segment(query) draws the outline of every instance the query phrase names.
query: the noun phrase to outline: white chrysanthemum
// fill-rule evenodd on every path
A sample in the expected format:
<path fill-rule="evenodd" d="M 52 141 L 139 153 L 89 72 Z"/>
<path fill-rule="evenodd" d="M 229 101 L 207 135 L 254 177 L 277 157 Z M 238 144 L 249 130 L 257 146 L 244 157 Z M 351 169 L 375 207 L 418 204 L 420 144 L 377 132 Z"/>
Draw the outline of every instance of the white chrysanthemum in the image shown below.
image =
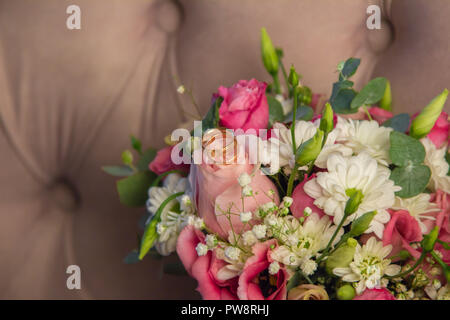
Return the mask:
<path fill-rule="evenodd" d="M 358 244 L 356 248 L 353 260 L 347 268 L 335 268 L 333 271 L 334 274 L 342 278 L 343 281 L 350 282 L 358 282 L 356 288 L 357 294 L 362 293 L 367 288 L 371 289 L 386 284 L 381 279 L 384 275 L 393 276 L 399 273 L 401 269 L 401 267 L 397 265 L 391 265 L 391 260 L 385 258 L 388 256 L 392 249 L 392 245 L 383 246 L 382 242 L 375 239 L 375 237 L 371 237 L 362 247 Z"/>
<path fill-rule="evenodd" d="M 284 217 L 282 222 L 277 225 L 281 229 L 273 231 L 275 235 L 283 244 L 274 250 L 272 254 L 272 259 L 276 260 L 286 265 L 297 266 L 304 265 L 306 269 L 311 270 L 312 266 L 311 263 L 305 263 L 325 248 L 337 228 L 326 215 L 321 218 L 314 212 L 302 226 L 298 220 L 291 216 Z M 345 230 L 340 229 L 332 244 L 334 245 L 339 241 L 344 231 Z"/>
<path fill-rule="evenodd" d="M 280 159 L 279 163 L 280 167 L 287 167 L 294 168 L 295 158 L 293 151 L 293 143 L 290 128 L 280 123 L 275 123 L 273 128 L 278 130 L 279 144 L 279 151 Z M 348 156 L 352 154 L 352 150 L 341 144 L 335 144 L 336 138 L 336 133 L 333 129 L 329 134 L 326 142 L 315 162 L 315 165 L 321 168 L 325 168 L 326 160 L 331 153 L 338 152 L 345 156 Z M 316 133 L 320 123 L 320 121 L 313 122 L 305 121 L 296 121 L 295 126 L 295 135 L 296 149 L 303 143 L 312 138 Z"/>
<path fill-rule="evenodd" d="M 386 166 L 391 162 L 389 154 L 390 144 L 390 136 L 391 128 L 380 126 L 376 121 L 358 120 L 347 119 L 339 117 L 337 125 L 336 124 L 337 137 L 336 141 L 350 148 L 354 154 L 359 154 L 363 152 L 367 153 L 379 163 Z"/>
<path fill-rule="evenodd" d="M 417 220 L 421 229 L 422 233 L 426 233 L 427 229 L 423 221 L 423 220 L 427 219 L 432 220 L 436 219 L 428 214 L 435 211 L 440 211 L 440 209 L 436 207 L 436 205 L 430 202 L 430 194 L 422 193 L 418 195 L 410 198 L 404 198 L 396 197 L 394 205 L 393 204 L 392 209 L 397 210 L 407 210 L 410 214 L 413 217 Z"/>
<path fill-rule="evenodd" d="M 328 172 L 321 172 L 317 174 L 317 178 L 310 180 L 305 184 L 304 189 L 307 194 L 315 199 L 314 204 L 323 209 L 326 214 L 334 217 L 333 222 L 338 225 L 343 218 L 345 206 L 349 198 L 348 191 L 360 190 L 363 194 L 363 198 L 356 212 L 346 219 L 344 226 L 365 213 L 376 210 L 377 212 L 366 232 L 367 233 L 373 232 L 381 239 L 384 229 L 384 224 L 390 220 L 390 215 L 385 209 L 390 208 L 394 203 L 396 192 L 402 189 L 396 185 L 389 179 L 390 171 L 383 166 L 378 165 L 376 160 L 372 158 L 366 153 L 362 153 L 356 156 L 346 158 L 338 154 L 332 154 L 329 158 L 327 164 Z"/>
<path fill-rule="evenodd" d="M 186 224 L 190 214 L 179 210 L 179 200 L 175 199 L 166 205 L 161 213 L 161 221 L 158 225 L 158 232 L 159 236 L 156 245 L 157 251 L 162 255 L 166 256 L 175 251 L 178 235 Z M 151 215 L 147 221 L 148 223 L 164 201 L 170 196 L 176 193 L 185 191 L 187 188 L 188 182 L 186 178 L 182 178 L 179 174 L 174 173 L 168 175 L 164 181 L 162 187 L 151 187 L 148 192 L 149 198 L 147 201 L 147 208 Z M 183 202 L 189 202 L 185 198 Z"/>
<path fill-rule="evenodd" d="M 424 162 L 431 170 L 431 178 L 428 186 L 433 192 L 439 189 L 447 193 L 450 193 L 450 178 L 447 174 L 449 170 L 449 166 L 445 158 L 447 150 L 447 145 L 445 145 L 441 148 L 437 149 L 431 140 L 424 138 L 420 140 L 425 147 L 426 155 Z"/>

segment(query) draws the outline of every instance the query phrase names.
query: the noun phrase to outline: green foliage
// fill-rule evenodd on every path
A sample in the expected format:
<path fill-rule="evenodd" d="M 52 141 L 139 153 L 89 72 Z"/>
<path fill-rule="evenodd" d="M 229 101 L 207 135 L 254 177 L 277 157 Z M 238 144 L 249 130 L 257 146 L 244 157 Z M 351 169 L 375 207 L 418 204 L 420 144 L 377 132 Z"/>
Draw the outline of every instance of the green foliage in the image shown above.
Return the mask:
<path fill-rule="evenodd" d="M 322 148 L 322 142 L 324 137 L 324 133 L 322 130 L 318 129 L 315 135 L 310 139 L 302 143 L 298 148 L 296 152 L 295 159 L 296 163 L 300 166 L 306 165 L 315 161 L 320 152 Z"/>
<path fill-rule="evenodd" d="M 297 108 L 296 121 L 301 120 L 305 121 L 309 121 L 313 118 L 314 114 L 314 112 L 312 108 L 308 106 L 300 106 Z M 292 122 L 293 114 L 291 111 L 285 118 L 284 123 L 288 123 Z"/>
<path fill-rule="evenodd" d="M 132 135 L 131 134 L 130 140 L 131 138 L 131 144 L 134 150 L 135 150 L 140 154 L 142 154 L 142 145 L 141 141 Z"/>
<path fill-rule="evenodd" d="M 415 164 L 420 164 L 424 162 L 425 156 L 425 149 L 421 142 L 404 134 L 399 132 L 393 131 L 390 135 L 390 148 L 389 152 L 392 163 L 398 166 L 406 166 L 410 163 Z"/>
<path fill-rule="evenodd" d="M 208 112 L 202 121 L 202 129 L 204 133 L 207 129 L 217 128 L 219 124 L 219 109 L 223 99 L 222 97 L 217 97 L 219 98 L 216 98 Z"/>
<path fill-rule="evenodd" d="M 395 194 L 399 196 L 399 197 L 406 198 L 412 197 L 424 191 L 428 183 L 431 176 L 431 171 L 427 166 L 422 164 L 425 158 L 425 150 L 421 142 L 402 133 L 394 131 L 392 131 L 390 135 L 390 157 L 393 164 L 398 166 L 392 170 L 390 178 L 394 183 L 403 189 Z"/>
<path fill-rule="evenodd" d="M 380 101 L 383 97 L 386 89 L 387 79 L 382 77 L 378 77 L 370 81 L 354 98 L 351 103 L 350 108 L 356 110 L 362 106 L 366 106 L 374 104 Z"/>
<path fill-rule="evenodd" d="M 149 148 L 143 153 L 138 161 L 137 165 L 137 169 L 140 171 L 145 171 L 149 170 L 149 164 L 152 162 L 155 157 L 157 152 L 155 149 L 151 148 Z"/>
<path fill-rule="evenodd" d="M 387 127 L 389 127 L 399 132 L 404 133 L 408 130 L 410 123 L 410 118 L 409 114 L 405 113 L 403 113 L 395 116 L 385 121 L 382 125 L 382 126 Z"/>
<path fill-rule="evenodd" d="M 343 80 L 333 84 L 332 94 L 329 100 L 332 107 L 335 112 L 341 114 L 347 114 L 354 113 L 357 111 L 350 108 L 351 103 L 356 95 L 356 91 L 352 88 L 354 83 L 348 80 Z"/>
<path fill-rule="evenodd" d="M 284 116 L 283 109 L 281 104 L 278 100 L 273 97 L 269 95 L 267 95 L 267 99 L 269 107 L 269 127 L 272 127 L 275 122 L 282 122 L 284 118 Z"/>
<path fill-rule="evenodd" d="M 356 71 L 360 64 L 361 60 L 357 58 L 348 58 L 344 63 L 341 70 L 340 69 L 339 81 L 342 81 L 347 79 L 354 75 Z"/>
<path fill-rule="evenodd" d="M 105 172 L 113 176 L 123 177 L 132 175 L 134 172 L 132 168 L 128 166 L 124 165 L 120 165 L 118 166 L 103 166 L 102 169 Z"/>
<path fill-rule="evenodd" d="M 144 172 L 138 172 L 130 176 L 117 181 L 117 189 L 119 196 L 120 202 L 125 205 L 132 207 L 137 207 L 144 206 L 146 201 L 148 197 L 148 190 L 156 176 L 153 172 L 148 171 Z"/>

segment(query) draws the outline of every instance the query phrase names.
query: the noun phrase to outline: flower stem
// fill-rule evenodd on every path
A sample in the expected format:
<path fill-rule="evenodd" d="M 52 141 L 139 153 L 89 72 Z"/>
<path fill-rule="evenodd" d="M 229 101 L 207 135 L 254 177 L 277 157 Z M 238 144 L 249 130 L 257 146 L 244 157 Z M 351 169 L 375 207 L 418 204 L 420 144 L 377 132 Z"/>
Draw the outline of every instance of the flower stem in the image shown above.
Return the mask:
<path fill-rule="evenodd" d="M 279 77 L 278 78 L 278 74 L 275 73 L 273 74 L 272 75 L 274 82 L 273 81 L 274 89 L 274 90 L 276 94 L 280 94 L 281 93 Z"/>
<path fill-rule="evenodd" d="M 328 243 L 326 247 L 322 253 L 317 260 L 317 264 L 319 264 L 328 253 L 329 250 L 331 246 L 339 231 L 343 225 L 348 216 L 345 213 L 342 219 L 336 229 Z"/>
<path fill-rule="evenodd" d="M 390 278 L 388 279 L 402 277 L 408 274 L 416 269 L 422 262 L 424 260 L 427 253 L 425 250 L 423 250 L 420 257 L 419 258 L 416 262 L 411 268 L 406 271 L 393 276 L 386 276 L 386 278 Z"/>
<path fill-rule="evenodd" d="M 298 169 L 298 165 L 296 164 L 295 164 L 293 169 L 289 178 L 287 190 L 286 194 L 288 195 L 286 196 L 291 196 L 292 194 L 294 181 L 297 174 Z"/>

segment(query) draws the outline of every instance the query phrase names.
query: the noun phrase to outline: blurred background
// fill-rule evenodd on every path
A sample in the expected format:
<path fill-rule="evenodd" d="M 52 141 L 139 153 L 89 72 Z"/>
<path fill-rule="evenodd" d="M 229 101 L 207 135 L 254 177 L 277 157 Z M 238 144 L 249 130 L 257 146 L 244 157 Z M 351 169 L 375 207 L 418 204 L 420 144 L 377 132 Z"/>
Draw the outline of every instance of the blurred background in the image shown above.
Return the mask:
<path fill-rule="evenodd" d="M 450 87 L 450 0 L 406 0 L 384 1 L 350 0 L 132 0 L 0 0 L 0 299 L 73 299 L 84 298 L 107 299 L 196 299 L 195 282 L 187 277 L 163 275 L 161 263 L 176 260 L 174 256 L 158 260 L 146 259 L 140 264 L 124 265 L 123 259 L 136 245 L 137 222 L 143 210 L 125 208 L 120 204 L 115 189 L 115 179 L 100 170 L 101 166 L 120 162 L 120 152 L 129 146 L 129 135 L 133 134 L 140 138 L 145 146 L 162 147 L 164 136 L 188 119 L 181 110 L 190 110 L 191 104 L 175 91 L 180 82 L 191 89 L 202 110 L 206 112 L 212 94 L 219 85 L 230 85 L 240 79 L 269 80 L 260 59 L 259 37 L 261 27 L 266 27 L 275 45 L 283 48 L 285 65 L 294 64 L 303 77 L 303 82 L 317 93 L 330 94 L 337 64 L 349 57 L 362 58 L 361 66 L 353 79 L 359 89 L 372 77 L 385 76 L 392 82 L 394 113 L 418 111 L 446 87 Z M 66 267 L 73 264 L 81 268 L 81 290 L 67 290 Z M 69 30 L 66 25 L 67 7 L 75 4 L 81 8 L 81 29 Z M 368 6 L 374 4 L 381 8 L 381 29 L 369 30 L 366 25 Z"/>

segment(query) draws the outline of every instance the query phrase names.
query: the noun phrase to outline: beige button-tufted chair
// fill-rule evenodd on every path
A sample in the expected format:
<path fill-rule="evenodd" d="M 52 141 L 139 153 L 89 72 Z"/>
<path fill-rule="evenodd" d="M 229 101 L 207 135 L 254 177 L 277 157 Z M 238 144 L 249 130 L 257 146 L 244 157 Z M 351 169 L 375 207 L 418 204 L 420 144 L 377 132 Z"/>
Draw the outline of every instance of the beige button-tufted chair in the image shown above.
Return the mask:
<path fill-rule="evenodd" d="M 115 191 L 114 179 L 99 170 L 102 165 L 119 163 L 121 151 L 129 146 L 129 134 L 137 134 L 148 146 L 161 147 L 164 136 L 187 119 L 181 110 L 190 110 L 189 102 L 176 93 L 175 75 L 186 85 L 192 87 L 196 98 L 204 111 L 209 107 L 210 95 L 220 84 L 229 85 L 240 79 L 256 78 L 269 81 L 259 57 L 259 30 L 265 25 L 276 45 L 284 47 L 286 64 L 294 63 L 303 76 L 304 82 L 316 92 L 330 93 L 331 85 L 338 75 L 334 71 L 337 63 L 351 56 L 363 58 L 355 80 L 359 87 L 372 76 L 385 76 L 391 79 L 395 112 L 416 112 L 450 83 L 450 2 L 446 0 L 398 0 L 392 1 L 336 0 L 158 0 L 0 0 L 0 225 L 0 298 L 197 298 L 194 280 L 162 274 L 162 261 L 148 259 L 137 265 L 124 265 L 121 260 L 136 244 L 137 221 L 142 211 L 121 206 Z M 377 3 L 383 10 L 382 30 L 367 30 L 367 6 Z M 81 30 L 68 30 L 66 8 L 73 3 L 81 7 Z M 81 290 L 68 290 L 66 269 L 71 263 L 81 267 Z"/>

